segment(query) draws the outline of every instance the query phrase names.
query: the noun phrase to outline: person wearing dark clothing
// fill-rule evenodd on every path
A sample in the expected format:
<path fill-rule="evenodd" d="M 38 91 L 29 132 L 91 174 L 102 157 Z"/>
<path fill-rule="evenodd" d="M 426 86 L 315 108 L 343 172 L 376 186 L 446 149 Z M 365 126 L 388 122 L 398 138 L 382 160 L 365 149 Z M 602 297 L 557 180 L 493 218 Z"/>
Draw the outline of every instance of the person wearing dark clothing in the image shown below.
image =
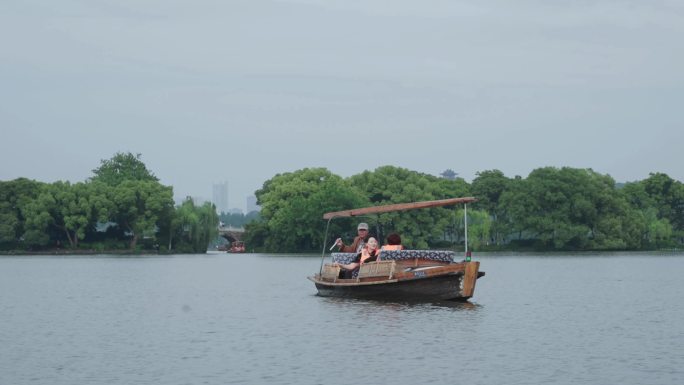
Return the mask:
<path fill-rule="evenodd" d="M 338 238 L 335 243 L 339 248 L 339 252 L 353 252 L 360 253 L 367 241 L 369 236 L 369 228 L 367 223 L 359 223 L 357 228 L 358 234 L 354 239 L 351 245 L 345 245 L 341 238 Z"/>

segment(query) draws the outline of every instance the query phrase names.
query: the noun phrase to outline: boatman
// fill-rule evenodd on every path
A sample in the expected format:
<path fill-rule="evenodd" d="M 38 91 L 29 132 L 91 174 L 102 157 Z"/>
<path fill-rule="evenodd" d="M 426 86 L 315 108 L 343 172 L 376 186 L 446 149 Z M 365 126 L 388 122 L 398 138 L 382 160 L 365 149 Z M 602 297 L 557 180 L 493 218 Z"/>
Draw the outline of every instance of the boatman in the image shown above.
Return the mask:
<path fill-rule="evenodd" d="M 352 244 L 348 246 L 345 245 L 341 238 L 338 238 L 335 242 L 338 247 L 340 252 L 353 252 L 360 253 L 365 245 L 369 237 L 369 228 L 367 223 L 359 223 L 357 227 L 358 235 L 354 239 Z"/>

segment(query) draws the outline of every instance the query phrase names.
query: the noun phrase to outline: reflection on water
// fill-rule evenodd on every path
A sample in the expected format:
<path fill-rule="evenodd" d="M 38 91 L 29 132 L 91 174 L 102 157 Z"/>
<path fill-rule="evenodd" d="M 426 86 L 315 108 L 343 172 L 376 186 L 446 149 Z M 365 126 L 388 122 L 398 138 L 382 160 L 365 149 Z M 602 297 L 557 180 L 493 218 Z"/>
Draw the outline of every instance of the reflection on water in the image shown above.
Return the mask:
<path fill-rule="evenodd" d="M 456 383 L 485 384 L 605 384 L 677 384 L 684 380 L 684 307 L 680 305 L 684 292 L 684 259 L 679 255 L 632 255 L 480 257 L 486 276 L 478 280 L 474 298 L 469 302 L 406 302 L 317 297 L 314 285 L 304 277 L 317 270 L 321 261 L 316 256 L 214 255 L 141 258 L 93 257 L 0 257 L 0 383 L 5 384 L 231 384 L 346 384 L 359 383 L 433 384 Z"/>
<path fill-rule="evenodd" d="M 466 301 L 418 301 L 420 300 L 411 301 L 391 299 L 390 300 L 374 299 L 359 299 L 347 298 L 325 297 L 320 297 L 322 301 L 343 306 L 355 306 L 366 307 L 371 306 L 376 309 L 380 310 L 385 309 L 389 311 L 404 311 L 416 309 L 428 310 L 432 308 L 447 308 L 464 311 L 469 310 L 474 311 L 481 307 L 479 304 Z"/>

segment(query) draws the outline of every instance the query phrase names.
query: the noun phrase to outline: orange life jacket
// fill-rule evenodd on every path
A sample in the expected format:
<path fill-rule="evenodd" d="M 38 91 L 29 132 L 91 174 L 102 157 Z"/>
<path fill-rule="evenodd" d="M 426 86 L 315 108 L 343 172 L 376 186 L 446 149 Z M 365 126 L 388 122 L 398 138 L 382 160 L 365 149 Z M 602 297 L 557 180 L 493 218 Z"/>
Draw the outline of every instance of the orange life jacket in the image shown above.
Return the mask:
<path fill-rule="evenodd" d="M 401 245 L 383 245 L 381 249 L 382 250 L 403 250 L 403 246 Z"/>

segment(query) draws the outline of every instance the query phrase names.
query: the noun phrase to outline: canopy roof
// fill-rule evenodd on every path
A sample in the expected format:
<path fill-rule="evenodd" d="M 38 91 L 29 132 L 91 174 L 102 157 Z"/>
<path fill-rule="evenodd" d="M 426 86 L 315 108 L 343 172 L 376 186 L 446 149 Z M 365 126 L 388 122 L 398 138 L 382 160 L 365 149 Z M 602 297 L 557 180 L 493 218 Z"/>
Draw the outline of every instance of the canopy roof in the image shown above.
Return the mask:
<path fill-rule="evenodd" d="M 389 212 L 410 210 L 415 209 L 435 207 L 475 202 L 478 200 L 473 197 L 463 197 L 459 198 L 452 198 L 439 200 L 404 203 L 386 205 L 369 207 L 325 213 L 322 219 L 330 219 L 336 217 L 351 217 L 372 214 L 377 214 Z"/>

